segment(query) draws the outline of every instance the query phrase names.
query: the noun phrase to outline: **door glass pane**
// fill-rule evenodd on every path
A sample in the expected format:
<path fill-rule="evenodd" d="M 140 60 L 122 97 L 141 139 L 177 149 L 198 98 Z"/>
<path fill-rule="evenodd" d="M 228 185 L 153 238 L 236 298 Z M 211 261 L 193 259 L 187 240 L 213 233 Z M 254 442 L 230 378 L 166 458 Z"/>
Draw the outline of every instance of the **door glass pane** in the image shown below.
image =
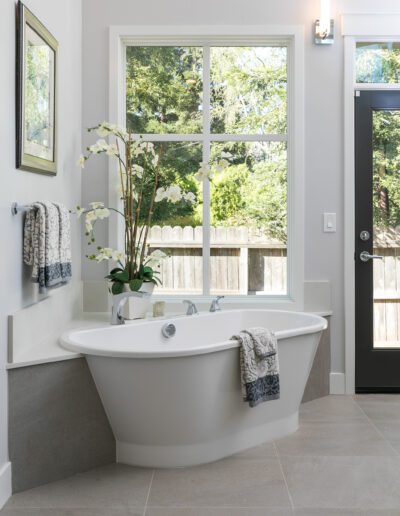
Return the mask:
<path fill-rule="evenodd" d="M 400 42 L 358 42 L 356 45 L 356 83 L 382 83 L 395 84 L 400 82 Z"/>
<path fill-rule="evenodd" d="M 192 192 L 195 197 L 174 201 L 162 200 L 156 203 L 148 240 L 150 253 L 156 250 L 160 250 L 167 255 L 161 262 L 158 271 L 161 284 L 156 287 L 155 294 L 202 294 L 203 287 L 202 245 L 203 241 L 202 214 L 202 198 L 201 185 L 194 177 L 202 157 L 202 145 L 194 142 L 161 142 L 156 144 L 157 150 L 161 156 L 160 178 L 158 186 L 164 188 L 174 185 L 179 187 L 185 193 Z M 145 185 L 145 188 L 152 189 L 154 184 Z M 143 213 L 148 213 L 144 208 Z"/>
<path fill-rule="evenodd" d="M 211 85 L 211 133 L 216 134 L 272 134 L 286 133 L 287 73 L 287 47 L 212 47 L 211 52 L 211 63 L 210 67 Z"/>
<path fill-rule="evenodd" d="M 285 142 L 228 142 L 212 144 L 212 158 L 216 159 L 223 153 L 230 155 L 228 167 L 222 170 L 213 170 L 214 174 L 211 185 L 211 245 L 210 282 L 212 294 L 253 295 L 283 295 L 287 293 L 287 163 Z"/>
<path fill-rule="evenodd" d="M 202 84 L 203 50 L 199 47 L 180 47 L 154 46 L 148 47 L 128 46 L 126 50 L 126 117 L 128 129 L 137 134 L 189 134 L 200 133 L 202 129 Z"/>
<path fill-rule="evenodd" d="M 400 348 L 400 111 L 386 111 L 373 111 L 373 208 L 374 254 L 383 256 L 383 260 L 373 260 L 374 288 L 374 348 L 391 347 Z"/>

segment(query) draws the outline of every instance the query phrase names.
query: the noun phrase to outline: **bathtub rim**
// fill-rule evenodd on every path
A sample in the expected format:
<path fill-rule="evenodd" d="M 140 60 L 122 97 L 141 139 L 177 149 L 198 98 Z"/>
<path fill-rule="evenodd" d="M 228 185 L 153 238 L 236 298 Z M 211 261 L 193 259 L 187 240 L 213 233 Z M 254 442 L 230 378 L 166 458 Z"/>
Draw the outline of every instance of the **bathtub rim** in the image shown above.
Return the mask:
<path fill-rule="evenodd" d="M 63 333 L 59 339 L 60 346 L 66 349 L 85 355 L 99 356 L 113 358 L 149 359 L 152 358 L 175 358 L 202 355 L 240 347 L 237 341 L 229 339 L 225 341 L 198 346 L 190 347 L 183 349 L 173 349 L 169 348 L 152 350 L 147 348 L 144 350 L 130 349 L 128 350 L 116 349 L 111 343 L 108 349 L 91 344 L 89 345 L 77 342 L 73 340 L 74 335 L 103 331 L 109 331 L 113 330 L 122 331 L 128 328 L 139 327 L 143 325 L 159 323 L 163 321 L 173 322 L 181 319 L 185 317 L 180 315 L 173 316 L 154 319 L 146 319 L 135 321 L 129 325 L 117 326 L 108 325 L 103 327 L 89 328 L 76 328 Z M 226 310 L 223 313 L 242 312 L 263 312 L 288 314 L 296 316 L 300 316 L 310 321 L 310 324 L 287 330 L 280 330 L 275 333 L 278 340 L 288 339 L 299 336 L 321 332 L 327 328 L 328 324 L 327 320 L 319 315 L 296 311 L 246 308 Z M 192 317 L 214 317 L 219 315 L 206 312 L 202 312 Z"/>

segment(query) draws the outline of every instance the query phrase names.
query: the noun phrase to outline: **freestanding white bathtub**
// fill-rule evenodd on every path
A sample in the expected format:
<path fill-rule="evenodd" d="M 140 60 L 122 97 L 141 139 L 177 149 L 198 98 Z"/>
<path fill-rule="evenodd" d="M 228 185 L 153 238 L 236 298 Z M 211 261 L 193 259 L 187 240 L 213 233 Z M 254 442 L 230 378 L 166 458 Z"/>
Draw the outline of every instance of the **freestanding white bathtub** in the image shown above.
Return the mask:
<path fill-rule="evenodd" d="M 246 310 L 227 310 L 221 312 L 142 321 L 131 324 L 93 329 L 72 330 L 61 337 L 61 343 L 65 348 L 85 354 L 92 374 L 117 441 L 117 461 L 128 464 L 152 467 L 173 467 L 193 465 L 210 462 L 262 443 L 294 432 L 298 427 L 298 410 L 322 330 L 327 326 L 326 320 L 316 315 L 292 312 L 250 309 Z M 228 338 L 243 329 L 261 325 L 275 331 L 278 339 L 281 395 L 280 399 L 263 403 L 251 409 L 241 398 L 238 343 Z M 176 335 L 168 340 L 161 335 L 161 328 L 168 321 L 176 326 Z"/>

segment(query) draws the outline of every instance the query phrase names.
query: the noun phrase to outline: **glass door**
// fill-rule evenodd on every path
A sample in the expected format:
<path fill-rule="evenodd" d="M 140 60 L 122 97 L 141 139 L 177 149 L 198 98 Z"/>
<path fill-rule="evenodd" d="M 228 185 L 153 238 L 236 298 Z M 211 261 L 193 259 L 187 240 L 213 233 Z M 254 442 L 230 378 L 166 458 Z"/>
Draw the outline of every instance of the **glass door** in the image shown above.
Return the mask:
<path fill-rule="evenodd" d="M 356 193 L 355 235 L 356 299 L 356 392 L 400 392 L 400 91 L 361 91 L 356 98 L 356 175 L 355 179 Z"/>

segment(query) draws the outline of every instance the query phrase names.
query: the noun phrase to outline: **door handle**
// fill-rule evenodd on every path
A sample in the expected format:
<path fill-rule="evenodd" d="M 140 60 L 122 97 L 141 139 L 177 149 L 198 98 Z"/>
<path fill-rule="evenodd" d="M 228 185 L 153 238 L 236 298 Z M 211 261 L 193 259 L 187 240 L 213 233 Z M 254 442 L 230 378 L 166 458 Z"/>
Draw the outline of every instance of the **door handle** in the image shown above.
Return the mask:
<path fill-rule="evenodd" d="M 367 262 L 373 259 L 378 259 L 383 260 L 384 257 L 379 255 L 372 255 L 367 252 L 368 251 L 362 251 L 360 255 L 360 260 L 363 262 Z"/>

